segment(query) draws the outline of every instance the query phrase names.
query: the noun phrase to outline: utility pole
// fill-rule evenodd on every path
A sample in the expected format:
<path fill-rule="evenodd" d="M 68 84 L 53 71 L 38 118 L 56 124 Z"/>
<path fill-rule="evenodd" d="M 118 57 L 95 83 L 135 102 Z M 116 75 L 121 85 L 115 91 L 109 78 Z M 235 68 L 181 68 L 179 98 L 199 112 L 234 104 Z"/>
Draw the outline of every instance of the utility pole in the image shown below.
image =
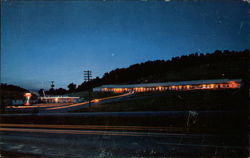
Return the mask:
<path fill-rule="evenodd" d="M 50 95 L 55 95 L 54 86 L 55 88 L 54 81 L 51 81 L 51 84 Z"/>
<path fill-rule="evenodd" d="M 90 81 L 92 77 L 92 71 L 88 70 L 84 71 L 84 80 L 86 83 Z M 91 93 L 92 89 L 90 87 L 88 90 L 88 94 L 89 108 L 91 107 Z"/>

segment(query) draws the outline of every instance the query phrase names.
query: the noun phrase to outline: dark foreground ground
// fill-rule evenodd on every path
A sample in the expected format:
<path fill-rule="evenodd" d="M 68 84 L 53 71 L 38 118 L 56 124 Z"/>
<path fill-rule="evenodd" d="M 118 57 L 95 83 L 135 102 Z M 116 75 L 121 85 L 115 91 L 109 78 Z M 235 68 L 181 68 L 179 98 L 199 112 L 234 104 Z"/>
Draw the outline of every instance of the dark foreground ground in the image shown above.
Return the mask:
<path fill-rule="evenodd" d="M 248 157 L 248 148 L 244 145 L 243 141 L 246 143 L 247 138 L 240 135 L 220 135 L 198 134 L 182 134 L 162 132 L 127 131 L 123 131 L 90 130 L 46 129 L 22 128 L 16 128 L 12 131 L 1 131 L 1 142 L 0 142 L 2 153 L 0 153 L 6 157 L 10 157 L 14 156 L 19 157 L 93 157 L 188 157 L 235 157 Z M 14 130 L 22 130 L 26 129 L 26 131 L 18 132 Z"/>
<path fill-rule="evenodd" d="M 92 106 L 89 108 L 84 108 L 76 110 L 75 112 L 115 112 L 138 111 L 182 111 L 186 110 L 211 111 L 248 111 L 249 108 L 247 103 L 249 97 L 245 89 L 233 89 L 211 90 L 203 90 L 181 91 L 174 91 L 152 92 L 136 93 L 132 95 L 126 99 L 120 100 L 116 100 L 112 102 L 101 102 Z"/>
<path fill-rule="evenodd" d="M 70 125 L 93 125 L 116 126 L 142 126 L 165 127 L 172 127 L 183 128 L 183 132 L 189 131 L 192 132 L 215 133 L 248 133 L 248 112 L 238 111 L 149 111 L 145 112 L 106 112 L 84 113 L 49 113 L 27 114 L 7 114 L 1 115 L 1 124 L 31 124 Z"/>
<path fill-rule="evenodd" d="M 11 157 L 17 155 L 17 157 L 83 157 L 249 157 L 249 145 L 247 113 L 241 112 L 227 112 L 215 111 L 211 112 L 197 111 L 197 117 L 191 117 L 189 111 L 177 111 L 155 112 L 148 112 L 96 113 L 34 114 L 2 115 L 0 127 L 0 149 L 6 157 Z"/>
<path fill-rule="evenodd" d="M 99 104 L 94 105 L 89 109 L 83 109 L 77 111 L 81 113 L 44 113 L 14 114 L 2 114 L 0 120 L 0 149 L 2 157 L 64 157 L 68 158 L 73 157 L 249 157 L 249 106 L 246 95 L 240 88 L 239 90 L 219 91 L 211 91 L 175 92 L 142 94 L 134 95 L 126 100 L 115 100 L 115 102 Z"/>

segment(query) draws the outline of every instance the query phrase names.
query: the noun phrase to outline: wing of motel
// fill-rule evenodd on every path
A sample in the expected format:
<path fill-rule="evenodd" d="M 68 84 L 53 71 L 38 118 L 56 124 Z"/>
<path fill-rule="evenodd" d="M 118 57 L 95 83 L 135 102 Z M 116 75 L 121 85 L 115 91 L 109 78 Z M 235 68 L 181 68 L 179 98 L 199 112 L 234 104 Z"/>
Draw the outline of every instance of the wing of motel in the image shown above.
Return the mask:
<path fill-rule="evenodd" d="M 185 91 L 192 90 L 219 89 L 231 89 L 240 88 L 241 86 L 241 79 L 217 79 L 215 80 L 200 80 L 188 81 L 170 82 L 154 83 L 138 84 L 118 85 L 103 85 L 99 87 L 95 87 L 92 91 L 107 92 L 121 93 L 126 92 L 139 92 L 160 91 Z"/>

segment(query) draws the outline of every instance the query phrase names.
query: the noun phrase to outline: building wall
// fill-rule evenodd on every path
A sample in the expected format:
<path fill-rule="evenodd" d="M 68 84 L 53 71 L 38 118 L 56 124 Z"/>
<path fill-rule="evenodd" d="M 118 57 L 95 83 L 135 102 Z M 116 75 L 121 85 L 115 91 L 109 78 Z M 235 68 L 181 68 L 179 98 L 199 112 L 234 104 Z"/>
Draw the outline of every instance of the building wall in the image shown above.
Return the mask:
<path fill-rule="evenodd" d="M 77 97 L 41 97 L 40 100 L 41 102 L 46 103 L 75 103 L 79 102 L 79 98 Z"/>
<path fill-rule="evenodd" d="M 241 80 L 237 79 L 238 80 L 214 80 L 194 81 L 187 81 L 185 85 L 185 82 L 178 82 L 164 83 L 166 84 L 162 83 L 156 84 L 158 83 L 150 84 L 137 84 L 133 86 L 134 85 L 105 85 L 101 87 L 96 87 L 94 90 L 98 91 L 120 93 L 133 91 L 134 92 L 140 92 L 159 91 L 180 91 L 192 90 L 219 89 L 229 89 L 240 88 L 241 84 Z"/>

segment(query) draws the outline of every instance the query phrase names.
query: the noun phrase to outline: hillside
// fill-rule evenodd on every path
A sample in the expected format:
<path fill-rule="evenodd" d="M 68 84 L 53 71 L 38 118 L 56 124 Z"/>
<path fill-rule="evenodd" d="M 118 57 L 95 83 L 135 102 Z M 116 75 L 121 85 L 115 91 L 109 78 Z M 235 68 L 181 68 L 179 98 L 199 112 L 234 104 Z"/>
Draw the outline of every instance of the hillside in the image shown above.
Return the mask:
<path fill-rule="evenodd" d="M 4 84 L 0 84 L 0 100 L 1 110 L 3 110 L 4 106 L 9 105 L 9 103 L 10 103 L 12 99 L 17 100 L 17 99 L 22 100 L 26 99 L 24 98 L 24 94 L 25 92 L 29 92 L 29 91 L 23 88 L 13 85 Z"/>
<path fill-rule="evenodd" d="M 178 57 L 174 57 L 170 60 L 164 60 L 148 61 L 143 63 L 137 64 L 132 65 L 127 68 L 116 69 L 104 74 L 102 78 L 96 78 L 91 81 L 87 83 L 85 82 L 78 86 L 77 91 L 85 90 L 91 87 L 95 87 L 104 84 L 122 84 L 145 83 L 163 82 L 172 81 L 199 80 L 206 79 L 232 78 L 236 78 L 249 79 L 249 73 L 250 67 L 249 63 L 250 59 L 250 50 L 238 51 L 240 52 L 226 50 L 222 51 L 216 50 L 214 53 L 200 54 L 197 53 Z"/>

